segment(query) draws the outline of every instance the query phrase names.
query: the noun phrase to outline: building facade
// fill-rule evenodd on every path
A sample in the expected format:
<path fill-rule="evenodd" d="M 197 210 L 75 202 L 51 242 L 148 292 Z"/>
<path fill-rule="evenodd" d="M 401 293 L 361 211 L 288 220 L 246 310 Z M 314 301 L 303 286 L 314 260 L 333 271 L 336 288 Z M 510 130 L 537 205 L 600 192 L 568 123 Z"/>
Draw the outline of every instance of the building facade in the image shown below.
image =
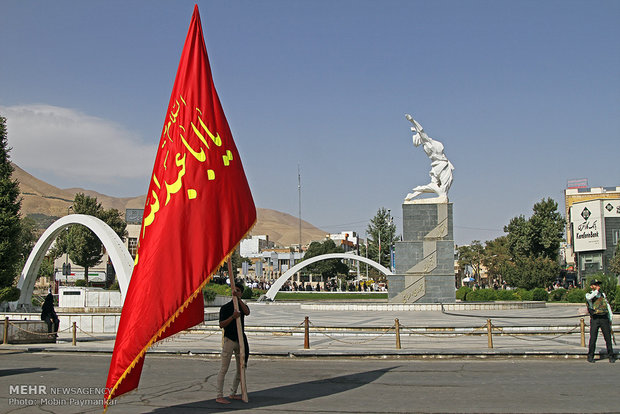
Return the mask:
<path fill-rule="evenodd" d="M 580 282 L 582 283 L 588 275 L 598 273 L 610 273 L 609 268 L 610 263 L 616 252 L 620 237 L 620 187 L 608 187 L 607 188 L 587 189 L 596 191 L 578 191 L 576 196 L 580 195 L 591 196 L 579 201 L 572 200 L 567 215 L 567 241 L 570 247 L 566 252 L 573 255 L 572 260 Z"/>

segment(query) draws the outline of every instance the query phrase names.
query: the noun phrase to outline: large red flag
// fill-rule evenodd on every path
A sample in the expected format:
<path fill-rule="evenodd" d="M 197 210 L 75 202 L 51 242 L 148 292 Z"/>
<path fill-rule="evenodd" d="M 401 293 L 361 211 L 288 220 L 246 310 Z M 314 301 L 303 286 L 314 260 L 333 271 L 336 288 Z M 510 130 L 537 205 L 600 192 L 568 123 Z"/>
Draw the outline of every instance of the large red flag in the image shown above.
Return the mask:
<path fill-rule="evenodd" d="M 196 4 L 183 50 L 162 133 L 147 196 L 135 265 L 122 312 L 106 386 L 105 405 L 112 399 L 137 387 L 146 352 L 153 343 L 202 322 L 204 318 L 202 288 L 252 227 L 256 219 L 256 210 L 239 155 L 213 83 L 197 5 Z"/>

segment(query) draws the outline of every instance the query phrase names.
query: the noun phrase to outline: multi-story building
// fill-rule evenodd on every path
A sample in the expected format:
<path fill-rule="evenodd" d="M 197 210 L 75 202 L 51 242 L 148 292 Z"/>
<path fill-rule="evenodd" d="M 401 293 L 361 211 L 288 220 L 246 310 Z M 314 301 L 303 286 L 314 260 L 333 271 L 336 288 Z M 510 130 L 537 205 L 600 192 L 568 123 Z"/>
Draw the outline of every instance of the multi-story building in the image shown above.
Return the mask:
<path fill-rule="evenodd" d="M 609 264 L 615 253 L 620 239 L 620 187 L 605 187 L 589 188 L 571 188 L 565 191 L 567 207 L 567 248 L 565 252 L 565 259 L 568 264 L 573 263 L 581 283 L 587 275 L 595 273 L 609 273 Z"/>
<path fill-rule="evenodd" d="M 345 252 L 353 251 L 358 252 L 359 248 L 360 240 L 355 231 L 344 231 L 344 232 L 331 234 L 326 235 L 326 238 L 334 241 L 336 245 L 342 247 Z"/>
<path fill-rule="evenodd" d="M 249 258 L 252 257 L 257 257 L 265 250 L 269 249 L 273 249 L 275 246 L 274 242 L 270 241 L 268 235 L 254 235 L 249 238 L 242 240 L 239 247 L 241 257 Z"/>

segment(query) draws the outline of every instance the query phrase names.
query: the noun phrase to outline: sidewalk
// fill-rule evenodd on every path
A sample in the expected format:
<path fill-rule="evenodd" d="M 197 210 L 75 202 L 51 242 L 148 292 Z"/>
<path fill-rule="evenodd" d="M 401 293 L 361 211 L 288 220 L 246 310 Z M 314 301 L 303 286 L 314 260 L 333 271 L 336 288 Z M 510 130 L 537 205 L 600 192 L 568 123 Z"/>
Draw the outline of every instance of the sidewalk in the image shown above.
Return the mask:
<path fill-rule="evenodd" d="M 310 304 L 273 303 L 263 304 L 249 302 L 252 314 L 246 318 L 246 329 L 252 357 L 285 357 L 378 358 L 507 358 L 511 357 L 584 358 L 588 349 L 581 346 L 580 318 L 590 323 L 583 305 L 550 306 L 536 309 L 450 312 L 324 311 L 314 310 Z M 219 357 L 221 346 L 221 333 L 216 320 L 208 320 L 203 324 L 158 343 L 150 349 L 149 353 L 201 355 Z M 87 334 L 78 330 L 76 346 L 72 345 L 72 331 L 62 331 L 56 344 L 2 345 L 0 349 L 18 349 L 28 351 L 112 353 L 116 336 L 108 334 Z M 304 320 L 308 316 L 310 328 L 309 349 L 304 349 Z M 400 349 L 397 348 L 394 324 L 398 317 L 400 332 Z M 489 345 L 487 325 L 488 318 L 493 326 L 492 349 Z M 598 349 L 601 353 L 605 348 L 604 339 L 599 334 Z M 217 319 L 217 308 L 206 308 L 206 312 Z M 589 326 L 585 327 L 586 346 L 589 338 Z M 620 331 L 620 326 L 615 325 L 616 332 Z"/>

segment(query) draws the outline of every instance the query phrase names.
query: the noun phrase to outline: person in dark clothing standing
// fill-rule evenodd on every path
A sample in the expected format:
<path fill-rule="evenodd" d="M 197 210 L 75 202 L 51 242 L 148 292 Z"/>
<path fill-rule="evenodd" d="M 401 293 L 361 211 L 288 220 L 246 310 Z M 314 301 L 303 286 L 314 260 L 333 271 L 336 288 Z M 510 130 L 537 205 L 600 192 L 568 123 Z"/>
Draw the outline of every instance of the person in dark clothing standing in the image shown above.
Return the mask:
<path fill-rule="evenodd" d="M 58 331 L 59 325 L 59 319 L 54 309 L 53 296 L 51 292 L 49 292 L 42 306 L 41 319 L 47 323 L 48 329 L 48 333 L 52 333 L 52 331 L 55 335 Z M 53 326 L 53 331 L 51 330 Z"/>
<path fill-rule="evenodd" d="M 244 317 L 250 314 L 249 308 L 241 299 L 244 288 L 243 283 L 237 282 L 231 286 L 233 295 L 238 298 L 239 307 L 239 311 L 234 310 L 233 300 L 227 303 L 220 308 L 219 321 L 220 328 L 224 329 L 224 336 L 221 357 L 221 367 L 217 379 L 217 393 L 216 402 L 223 404 L 228 404 L 231 402 L 223 396 L 223 388 L 225 376 L 228 370 L 233 352 L 235 356 L 237 371 L 230 390 L 229 398 L 239 400 L 243 398 L 236 393 L 240 382 L 241 374 L 240 347 L 236 319 L 241 317 L 241 325 L 243 331 L 244 323 Z M 246 363 L 249 353 L 247 338 L 243 332 L 243 337 L 245 348 L 245 357 Z"/>
<path fill-rule="evenodd" d="M 611 330 L 611 326 L 613 314 L 604 293 L 600 291 L 601 284 L 600 280 L 594 279 L 590 284 L 591 291 L 586 294 L 586 299 L 590 316 L 590 332 L 589 349 L 587 358 L 588 362 L 594 363 L 594 356 L 599 327 L 601 329 L 606 343 L 607 352 L 609 359 L 612 363 L 616 361 L 612 345 Z"/>

